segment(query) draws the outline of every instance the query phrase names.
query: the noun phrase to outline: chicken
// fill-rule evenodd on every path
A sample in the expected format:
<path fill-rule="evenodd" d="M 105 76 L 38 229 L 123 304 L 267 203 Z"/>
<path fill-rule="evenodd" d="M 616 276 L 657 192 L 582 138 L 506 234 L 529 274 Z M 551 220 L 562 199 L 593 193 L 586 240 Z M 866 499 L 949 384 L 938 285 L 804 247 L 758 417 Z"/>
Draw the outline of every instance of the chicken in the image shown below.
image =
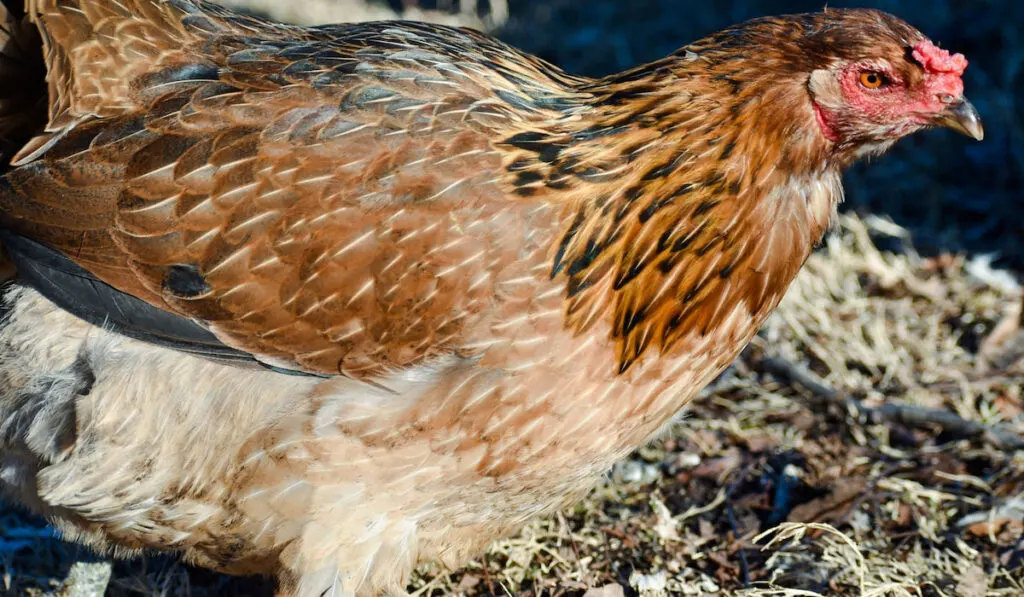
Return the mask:
<path fill-rule="evenodd" d="M 400 594 L 420 561 L 457 567 L 492 541 L 582 496 L 612 464 L 651 437 L 732 361 L 769 315 L 835 215 L 843 167 L 925 127 L 947 126 L 981 140 L 981 120 L 963 95 L 964 56 L 948 53 L 898 18 L 875 10 L 839 10 L 750 21 L 695 42 L 662 60 L 599 80 L 577 77 L 475 31 L 409 22 L 303 28 L 274 24 L 191 0 L 32 0 L 8 3 L 5 75 L 19 82 L 0 106 L 0 133 L 13 151 L 0 179 L 0 237 L 19 274 L 4 296 L 8 314 L 0 334 L 0 478 L 7 492 L 46 515 L 70 538 L 121 555 L 160 549 L 224 573 L 275 575 L 283 596 Z"/>

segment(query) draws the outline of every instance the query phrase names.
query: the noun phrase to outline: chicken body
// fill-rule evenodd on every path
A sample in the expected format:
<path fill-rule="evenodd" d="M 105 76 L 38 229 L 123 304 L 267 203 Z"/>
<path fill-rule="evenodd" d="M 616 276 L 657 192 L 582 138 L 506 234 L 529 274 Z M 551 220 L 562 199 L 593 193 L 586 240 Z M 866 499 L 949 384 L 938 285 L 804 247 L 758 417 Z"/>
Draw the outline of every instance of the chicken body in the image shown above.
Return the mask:
<path fill-rule="evenodd" d="M 277 574 L 285 593 L 300 595 L 401 593 L 415 564 L 430 560 L 457 567 L 495 538 L 582 495 L 614 463 L 658 430 L 732 360 L 762 324 L 826 229 L 841 195 L 840 169 L 862 154 L 881 152 L 900 136 L 938 121 L 931 114 L 904 122 L 874 109 L 850 116 L 843 76 L 862 57 L 891 57 L 891 76 L 929 90 L 923 106 L 943 93 L 956 96 L 934 110 L 962 128 L 972 126 L 952 80 L 955 63 L 902 21 L 874 11 L 836 11 L 752 22 L 696 42 L 662 61 L 598 81 L 574 77 L 476 32 L 410 22 L 303 28 L 271 24 L 186 0 L 28 0 L 27 17 L 43 34 L 49 106 L 22 101 L 0 116 L 0 134 L 17 152 L 0 180 L 2 238 L 22 277 L 6 294 L 9 315 L 0 332 L 2 479 L 5 487 L 78 540 L 114 550 L 177 550 L 191 561 L 232 574 Z M 29 68 L 34 28 L 17 27 L 4 50 Z M 927 57 L 901 63 L 910 47 Z M 740 59 L 752 48 L 762 49 L 758 60 Z"/>

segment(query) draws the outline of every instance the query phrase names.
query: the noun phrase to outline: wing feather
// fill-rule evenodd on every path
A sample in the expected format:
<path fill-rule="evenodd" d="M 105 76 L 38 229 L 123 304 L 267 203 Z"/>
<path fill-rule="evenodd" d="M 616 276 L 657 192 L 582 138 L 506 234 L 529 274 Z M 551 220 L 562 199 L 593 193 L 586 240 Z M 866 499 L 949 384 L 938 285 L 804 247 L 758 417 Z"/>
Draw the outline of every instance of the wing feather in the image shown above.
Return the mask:
<path fill-rule="evenodd" d="M 187 2 L 127 2 L 140 13 L 108 2 L 39 0 L 32 4 L 45 35 L 52 78 L 50 122 L 44 134 L 21 153 L 23 164 L 6 175 L 1 197 L 4 225 L 61 252 L 106 283 L 166 311 L 198 322 L 231 348 L 314 373 L 368 376 L 430 358 L 474 341 L 466 336 L 494 303 L 496 267 L 513 262 L 532 231 L 523 225 L 524 212 L 536 213 L 536 203 L 508 197 L 497 185 L 503 171 L 502 154 L 489 142 L 496 131 L 531 118 L 552 118 L 551 97 L 569 93 L 568 78 L 526 56 L 515 72 L 480 68 L 489 54 L 511 51 L 496 41 L 468 31 L 404 24 L 306 29 L 279 27 L 213 10 L 198 19 Z M 500 100 L 497 92 L 520 94 L 530 110 Z M 551 216 L 539 226 L 558 226 Z"/>

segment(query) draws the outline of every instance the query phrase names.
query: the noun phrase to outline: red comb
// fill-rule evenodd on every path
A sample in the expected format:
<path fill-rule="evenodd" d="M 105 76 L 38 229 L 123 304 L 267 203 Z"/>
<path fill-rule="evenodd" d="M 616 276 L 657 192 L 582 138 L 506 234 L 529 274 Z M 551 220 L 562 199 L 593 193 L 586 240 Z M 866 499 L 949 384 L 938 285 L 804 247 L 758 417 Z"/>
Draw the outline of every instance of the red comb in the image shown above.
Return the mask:
<path fill-rule="evenodd" d="M 966 59 L 961 53 L 951 55 L 948 51 L 939 48 L 930 41 L 925 40 L 918 43 L 913 49 L 913 56 L 929 74 L 953 74 L 961 77 L 968 64 Z"/>

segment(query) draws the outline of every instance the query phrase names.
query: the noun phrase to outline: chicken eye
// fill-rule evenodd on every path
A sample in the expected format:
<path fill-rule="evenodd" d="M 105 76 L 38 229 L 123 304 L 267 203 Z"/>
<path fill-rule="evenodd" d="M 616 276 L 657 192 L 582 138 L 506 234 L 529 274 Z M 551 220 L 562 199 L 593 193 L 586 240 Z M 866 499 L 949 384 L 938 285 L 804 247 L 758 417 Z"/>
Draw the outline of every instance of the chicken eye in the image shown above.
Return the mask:
<path fill-rule="evenodd" d="M 877 89 L 882 86 L 885 80 L 883 75 L 877 72 L 871 71 L 867 71 L 860 74 L 859 81 L 862 86 L 869 89 Z"/>

